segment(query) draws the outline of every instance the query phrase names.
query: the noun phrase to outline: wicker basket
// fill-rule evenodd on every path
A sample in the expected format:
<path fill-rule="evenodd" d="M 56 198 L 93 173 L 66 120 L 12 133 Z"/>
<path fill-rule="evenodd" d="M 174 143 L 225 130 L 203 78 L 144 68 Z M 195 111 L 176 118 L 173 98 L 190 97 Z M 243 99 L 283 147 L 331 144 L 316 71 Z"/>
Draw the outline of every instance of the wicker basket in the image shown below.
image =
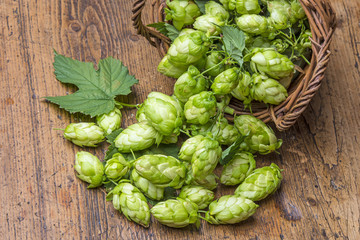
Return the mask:
<path fill-rule="evenodd" d="M 271 121 L 274 122 L 278 130 L 282 131 L 291 127 L 306 108 L 312 98 L 320 87 L 329 58 L 330 54 L 329 47 L 336 23 L 336 17 L 329 1 L 319 0 L 300 0 L 309 20 L 312 33 L 312 53 L 311 64 L 304 69 L 299 71 L 302 73 L 292 83 L 288 91 L 289 95 L 287 99 L 278 106 L 268 105 L 260 103 L 252 103 L 252 114 L 266 123 Z M 153 29 L 146 27 L 141 18 L 142 12 L 145 6 L 146 0 L 135 0 L 133 6 L 133 24 L 139 34 L 145 37 L 151 44 L 157 48 L 162 57 L 165 55 L 170 44 L 170 39 Z M 163 10 L 166 5 L 164 0 L 152 0 L 150 16 L 153 22 L 160 22 L 164 21 L 164 17 Z M 242 102 L 233 98 L 229 106 L 234 108 L 237 115 L 246 114 L 251 112 L 244 110 Z"/>

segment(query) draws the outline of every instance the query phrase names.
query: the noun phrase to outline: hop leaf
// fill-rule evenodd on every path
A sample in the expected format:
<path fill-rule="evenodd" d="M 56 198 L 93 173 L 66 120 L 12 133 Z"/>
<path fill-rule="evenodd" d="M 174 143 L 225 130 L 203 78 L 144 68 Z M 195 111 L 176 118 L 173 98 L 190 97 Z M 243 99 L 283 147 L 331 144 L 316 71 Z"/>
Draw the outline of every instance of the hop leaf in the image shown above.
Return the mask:
<path fill-rule="evenodd" d="M 139 81 L 134 76 L 130 75 L 127 68 L 118 60 L 111 57 L 100 60 L 98 66 L 98 70 L 95 70 L 92 63 L 86 62 L 81 62 L 55 53 L 55 58 L 54 65 L 56 78 L 63 83 L 70 83 L 75 85 L 80 89 L 76 92 L 69 95 L 53 97 L 46 97 L 47 100 L 58 105 L 71 113 L 78 112 L 89 115 L 92 117 L 107 113 L 108 113 L 115 108 L 115 97 L 119 95 L 128 95 L 131 91 L 130 87 Z"/>

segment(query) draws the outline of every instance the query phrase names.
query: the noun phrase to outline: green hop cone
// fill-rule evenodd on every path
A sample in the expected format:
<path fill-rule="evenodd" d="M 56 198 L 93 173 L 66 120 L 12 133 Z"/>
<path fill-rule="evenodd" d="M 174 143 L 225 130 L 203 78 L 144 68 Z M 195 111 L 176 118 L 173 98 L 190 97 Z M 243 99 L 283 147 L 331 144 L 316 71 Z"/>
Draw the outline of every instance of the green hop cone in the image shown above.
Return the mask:
<path fill-rule="evenodd" d="M 220 4 L 214 1 L 208 1 L 205 5 L 205 12 L 206 14 L 211 16 L 215 16 L 219 17 L 222 21 L 228 21 L 230 15 L 229 14 L 224 7 Z"/>
<path fill-rule="evenodd" d="M 266 76 L 259 74 L 255 74 L 252 76 L 253 80 L 253 86 L 251 89 L 251 95 L 254 100 L 265 102 L 263 103 L 278 105 L 286 99 L 288 95 L 287 91 L 283 85 L 276 80 L 269 78 Z"/>
<path fill-rule="evenodd" d="M 211 174 L 216 167 L 220 158 L 221 158 L 222 152 L 222 151 L 221 147 L 217 141 L 212 139 L 208 137 L 205 137 L 196 148 L 191 161 L 192 174 L 195 179 L 204 179 L 207 175 Z"/>
<path fill-rule="evenodd" d="M 278 30 L 286 29 L 292 26 L 290 19 L 291 7 L 290 5 L 287 1 L 283 0 L 275 0 L 273 1 L 269 1 L 267 4 L 267 8 L 270 13 L 270 17 L 269 20 L 274 28 Z"/>
<path fill-rule="evenodd" d="M 120 110 L 116 108 L 107 114 L 103 114 L 99 116 L 96 117 L 96 119 L 97 125 L 101 127 L 104 131 L 106 135 L 108 135 L 112 133 L 115 130 L 119 129 L 121 126 L 121 121 L 122 115 Z"/>
<path fill-rule="evenodd" d="M 239 131 L 241 135 L 248 135 L 240 146 L 241 150 L 246 151 L 253 153 L 258 152 L 263 155 L 273 152 L 277 149 L 281 147 L 282 143 L 281 139 L 278 140 L 272 129 L 265 124 L 265 123 L 258 119 L 252 116 L 248 115 L 243 115 L 234 117 L 234 122 L 235 126 Z"/>
<path fill-rule="evenodd" d="M 205 70 L 210 70 L 206 72 L 205 75 L 215 77 L 225 70 L 225 64 L 219 64 L 223 61 L 223 57 L 221 53 L 217 52 L 211 52 L 206 58 Z"/>
<path fill-rule="evenodd" d="M 178 142 L 178 135 L 172 134 L 173 135 L 165 136 L 164 136 L 161 142 L 163 144 L 174 144 Z"/>
<path fill-rule="evenodd" d="M 87 188 L 95 188 L 102 185 L 104 178 L 105 180 L 104 173 L 104 167 L 102 163 L 100 162 L 98 158 L 90 153 L 83 151 L 76 153 L 76 158 L 74 167 L 77 173 L 78 173 L 77 177 L 83 181 L 84 181 L 90 184 Z"/>
<path fill-rule="evenodd" d="M 190 181 L 191 185 L 200 186 L 204 187 L 210 190 L 214 190 L 217 186 L 218 184 L 216 180 L 218 177 L 213 173 L 212 173 L 201 179 L 196 179 L 191 176 L 193 175 L 189 175 L 190 177 Z"/>
<path fill-rule="evenodd" d="M 253 39 L 254 40 L 246 44 L 246 48 L 250 51 L 251 51 L 256 48 L 268 48 L 272 47 L 271 42 L 267 37 L 259 36 L 257 36 L 257 37 Z"/>
<path fill-rule="evenodd" d="M 145 178 L 155 185 L 159 187 L 172 187 L 176 189 L 181 188 L 185 180 L 186 170 L 185 165 L 174 157 L 162 155 L 158 154 L 159 155 L 144 155 L 137 159 L 134 164 L 134 168 L 138 173 L 141 177 Z"/>
<path fill-rule="evenodd" d="M 119 152 L 124 153 L 129 153 L 132 151 L 138 151 L 146 149 L 152 146 L 155 142 L 160 144 L 161 140 L 161 135 L 150 125 L 145 121 L 131 125 L 119 134 L 116 138 L 114 142 L 116 147 L 117 147 Z"/>
<path fill-rule="evenodd" d="M 135 170 L 131 172 L 131 179 L 134 185 L 137 187 L 148 197 L 155 200 L 161 200 L 164 196 L 164 188 L 160 187 L 158 187 L 152 183 L 148 180 L 142 177 L 141 177 Z"/>
<path fill-rule="evenodd" d="M 103 129 L 93 123 L 88 122 L 90 123 L 82 122 L 84 123 L 72 123 L 67 126 L 64 132 L 64 137 L 68 140 L 81 147 L 85 146 L 90 147 L 97 147 L 96 143 L 97 144 L 103 141 L 104 139 L 104 133 Z"/>
<path fill-rule="evenodd" d="M 220 121 L 215 123 L 211 129 L 211 132 L 214 138 L 222 145 L 230 145 L 235 142 L 238 137 L 239 137 L 239 133 L 238 131 L 233 125 L 229 124 L 227 119 L 225 118 L 221 118 Z"/>
<path fill-rule="evenodd" d="M 179 78 L 185 71 L 186 73 L 187 66 L 185 65 L 181 66 L 177 65 L 176 66 L 171 62 L 169 60 L 169 56 L 167 55 L 165 55 L 159 64 L 157 68 L 158 72 L 165 75 L 169 77 L 175 78 Z"/>
<path fill-rule="evenodd" d="M 191 224 L 198 222 L 198 216 L 197 212 L 199 207 L 193 202 L 184 200 L 180 198 L 176 199 L 170 199 L 166 201 L 158 203 L 150 210 L 152 214 L 160 223 L 170 227 L 179 228 L 185 227 Z"/>
<path fill-rule="evenodd" d="M 146 116 L 144 112 L 144 108 L 142 107 L 141 107 L 137 110 L 136 117 L 136 118 L 138 122 L 142 122 L 147 121 L 147 120 Z"/>
<path fill-rule="evenodd" d="M 246 14 L 259 14 L 261 10 L 258 0 L 235 0 L 236 4 L 236 12 L 243 15 Z"/>
<path fill-rule="evenodd" d="M 306 14 L 299 0 L 291 0 L 291 5 L 290 16 L 291 14 L 290 20 L 292 24 L 296 23 L 298 21 L 306 18 Z"/>
<path fill-rule="evenodd" d="M 256 167 L 256 163 L 252 154 L 250 153 L 244 152 L 240 152 L 236 154 L 235 154 L 232 160 L 225 165 L 223 167 L 220 178 L 220 182 L 225 185 L 229 185 L 231 186 L 239 184 L 250 174 L 251 174 Z"/>
<path fill-rule="evenodd" d="M 290 76 L 294 71 L 294 64 L 285 56 L 279 53 L 275 50 L 271 48 L 257 48 L 252 51 L 253 56 L 251 58 L 251 66 L 254 72 L 259 72 L 267 75 L 272 78 L 279 79 Z"/>
<path fill-rule="evenodd" d="M 187 200 L 188 200 L 198 205 L 198 209 L 204 209 L 208 207 L 208 206 L 213 200 L 215 196 L 213 192 L 201 186 L 186 186 L 181 189 L 181 191 L 178 197 Z"/>
<path fill-rule="evenodd" d="M 194 23 L 194 28 L 207 34 L 207 36 L 216 36 L 220 34 L 222 32 L 220 26 L 224 26 L 225 25 L 225 21 L 223 21 L 220 17 L 214 16 L 207 14 L 206 14 L 197 18 L 195 22 Z"/>
<path fill-rule="evenodd" d="M 184 103 L 187 102 L 190 97 L 203 91 L 207 90 L 208 86 L 208 82 L 201 74 L 200 76 L 200 72 L 196 67 L 192 66 L 191 65 L 188 69 L 188 71 L 181 75 L 174 85 L 174 94 L 177 98 L 180 101 Z"/>
<path fill-rule="evenodd" d="M 197 147 L 201 142 L 204 138 L 205 137 L 201 135 L 197 135 L 186 140 L 182 145 L 179 152 L 179 159 L 190 162 L 192 159 L 192 157 L 195 152 Z"/>
<path fill-rule="evenodd" d="M 247 72 L 246 72 L 239 74 L 240 78 L 239 77 L 239 82 L 235 89 L 231 92 L 232 96 L 242 101 L 243 101 L 245 106 L 249 106 L 250 104 L 253 99 L 250 93 L 253 85 L 253 81 L 251 75 Z"/>
<path fill-rule="evenodd" d="M 250 200 L 240 196 L 230 195 L 226 195 L 212 202 L 209 206 L 209 211 L 206 212 L 205 218 L 209 223 L 214 224 L 235 224 L 245 220 L 254 214 L 259 205 Z"/>
<path fill-rule="evenodd" d="M 107 178 L 112 180 L 116 182 L 120 180 L 123 176 L 127 174 L 130 169 L 130 163 L 119 153 L 117 153 L 113 155 L 112 158 L 107 161 L 105 165 L 105 174 Z"/>
<path fill-rule="evenodd" d="M 197 124 L 206 124 L 210 119 L 212 117 L 216 115 L 216 99 L 213 93 L 206 91 L 201 92 L 201 93 L 191 96 L 184 106 L 184 112 L 188 123 Z"/>
<path fill-rule="evenodd" d="M 220 2 L 226 10 L 235 10 L 236 6 L 236 0 L 220 0 Z"/>
<path fill-rule="evenodd" d="M 168 20 L 172 20 L 172 22 L 176 29 L 180 30 L 184 27 L 182 26 L 190 25 L 194 22 L 196 17 L 200 16 L 201 14 L 199 7 L 192 1 L 188 0 L 175 0 L 171 1 L 167 0 L 166 4 L 168 8 L 165 8 L 165 13 L 166 15 L 165 20 L 170 21 Z"/>
<path fill-rule="evenodd" d="M 183 112 L 182 108 L 178 102 L 171 97 L 162 93 L 158 92 L 151 92 L 146 99 L 143 104 L 142 108 L 146 118 L 149 122 L 159 133 L 163 135 L 168 136 L 172 134 L 179 134 L 182 124 Z"/>
<path fill-rule="evenodd" d="M 216 94 L 223 95 L 231 93 L 233 89 L 235 89 L 239 82 L 239 74 L 238 76 L 239 69 L 235 67 L 226 70 L 218 75 L 219 76 L 216 76 L 211 87 L 212 91 Z"/>
<path fill-rule="evenodd" d="M 307 50 L 311 48 L 312 44 L 310 38 L 311 36 L 312 38 L 312 34 L 310 30 L 306 30 L 305 32 L 301 34 L 299 40 L 298 39 L 298 43 L 295 47 L 295 50 L 300 54 L 305 54 Z"/>
<path fill-rule="evenodd" d="M 256 169 L 248 176 L 245 179 L 238 187 L 235 191 L 235 195 L 242 196 L 253 201 L 259 201 L 274 193 L 280 186 L 282 178 L 281 171 L 279 167 L 273 163 L 269 166 Z"/>
<path fill-rule="evenodd" d="M 275 48 L 276 51 L 280 53 L 282 53 L 286 51 L 287 48 L 288 50 L 289 44 L 281 39 L 276 39 L 271 42 L 272 47 Z"/>
<path fill-rule="evenodd" d="M 124 214 L 128 220 L 133 221 L 145 227 L 149 227 L 150 219 L 150 211 L 145 196 L 141 193 L 139 189 L 135 187 L 131 184 L 127 182 L 120 182 L 120 184 L 115 187 L 111 192 L 109 192 L 106 198 L 108 201 L 112 200 L 113 202 L 114 208 L 118 210 Z"/>
<path fill-rule="evenodd" d="M 246 14 L 236 18 L 236 23 L 239 28 L 243 31 L 247 33 L 255 35 L 259 35 L 264 33 L 268 31 L 268 23 L 267 19 L 263 16 L 258 15 L 254 14 Z"/>
<path fill-rule="evenodd" d="M 186 66 L 185 72 L 188 66 L 195 63 L 203 57 L 208 50 L 210 45 L 210 39 L 206 36 L 204 32 L 200 31 L 194 31 L 187 34 L 182 35 L 176 38 L 169 48 L 167 53 L 169 61 L 175 66 Z"/>

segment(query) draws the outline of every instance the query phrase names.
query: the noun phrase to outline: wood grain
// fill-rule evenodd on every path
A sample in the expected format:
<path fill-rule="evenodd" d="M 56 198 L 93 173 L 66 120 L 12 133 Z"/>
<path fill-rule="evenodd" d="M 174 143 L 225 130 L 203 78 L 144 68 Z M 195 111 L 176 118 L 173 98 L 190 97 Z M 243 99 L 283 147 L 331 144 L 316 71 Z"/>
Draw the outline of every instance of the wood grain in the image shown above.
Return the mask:
<path fill-rule="evenodd" d="M 0 130 L 1 134 L 0 147 L 1 164 L 0 184 L 2 208 L 0 212 L 0 234 L 2 239 L 307 239 L 360 239 L 360 146 L 359 142 L 360 128 L 360 2 L 356 0 L 333 0 L 332 4 L 338 15 L 339 22 L 332 46 L 333 55 L 322 86 L 305 113 L 289 131 L 276 134 L 285 141 L 280 154 L 257 158 L 259 167 L 275 162 L 284 169 L 284 181 L 280 190 L 273 196 L 261 202 L 259 210 L 252 218 L 241 224 L 232 226 L 213 226 L 203 222 L 199 230 L 192 227 L 181 229 L 170 229 L 153 221 L 149 229 L 145 229 L 131 222 L 114 210 L 111 204 L 105 201 L 105 194 L 100 190 L 90 190 L 74 176 L 73 166 L 75 153 L 81 149 L 64 140 L 61 132 L 53 129 L 65 127 L 68 123 L 86 119 L 79 115 L 72 116 L 55 106 L 44 101 L 41 97 L 60 95 L 75 91 L 73 87 L 60 84 L 54 77 L 52 65 L 54 49 L 60 53 L 80 60 L 96 62 L 100 59 L 109 56 L 118 57 L 141 82 L 134 89 L 134 94 L 123 100 L 133 103 L 141 102 L 152 90 L 171 94 L 173 82 L 157 73 L 156 66 L 160 60 L 156 50 L 134 31 L 130 22 L 132 2 L 127 0 L 41 0 L 37 1 L 23 0 L 0 0 L 0 19 L 1 23 L 0 42 Z M 123 126 L 134 123 L 134 112 L 126 111 Z M 101 149 L 85 149 L 100 157 L 104 155 L 105 143 Z M 230 194 L 234 188 L 221 188 L 216 195 Z"/>

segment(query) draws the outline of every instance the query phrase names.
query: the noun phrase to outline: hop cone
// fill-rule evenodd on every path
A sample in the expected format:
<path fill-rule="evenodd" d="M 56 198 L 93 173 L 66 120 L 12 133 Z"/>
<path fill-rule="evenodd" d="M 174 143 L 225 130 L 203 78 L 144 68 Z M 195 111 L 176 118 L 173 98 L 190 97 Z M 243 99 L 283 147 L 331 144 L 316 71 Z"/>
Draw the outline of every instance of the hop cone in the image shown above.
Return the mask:
<path fill-rule="evenodd" d="M 96 143 L 97 144 L 103 141 L 104 137 L 104 133 L 103 129 L 93 123 L 88 123 L 82 122 L 84 123 L 72 123 L 67 126 L 64 132 L 64 137 L 68 140 L 81 147 L 85 146 L 90 147 L 96 147 Z"/>
<path fill-rule="evenodd" d="M 214 124 L 214 125 L 211 130 L 211 132 L 214 138 L 222 145 L 230 145 L 235 142 L 239 135 L 239 134 L 238 130 L 234 127 L 234 125 L 229 124 L 226 118 L 221 118 L 220 122 Z"/>
<path fill-rule="evenodd" d="M 218 142 L 207 137 L 205 137 L 200 143 L 197 147 L 194 153 L 191 161 L 192 173 L 194 178 L 199 179 L 204 179 L 207 175 L 211 174 L 216 167 L 221 156 L 222 152 L 222 150 Z"/>
<path fill-rule="evenodd" d="M 150 211 L 145 196 L 141 193 L 139 189 L 135 187 L 131 184 L 126 182 L 122 182 L 113 189 L 106 197 L 108 201 L 111 200 L 113 201 L 114 208 L 122 212 L 126 216 L 128 220 L 133 221 L 145 227 L 149 227 L 150 219 Z"/>
<path fill-rule="evenodd" d="M 119 109 L 116 108 L 107 114 L 103 114 L 97 117 L 96 118 L 97 125 L 101 127 L 105 132 L 106 135 L 108 135 L 112 133 L 115 130 L 121 127 L 121 121 L 122 115 Z"/>
<path fill-rule="evenodd" d="M 268 23 L 267 19 L 263 16 L 258 15 L 254 14 L 246 14 L 236 18 L 236 23 L 239 28 L 243 31 L 250 34 L 259 35 L 264 33 L 268 31 Z"/>
<path fill-rule="evenodd" d="M 184 112 L 188 123 L 197 124 L 205 124 L 209 121 L 211 117 L 215 116 L 216 112 L 216 98 L 215 98 L 213 93 L 211 92 L 204 91 L 189 98 L 184 107 Z"/>
<path fill-rule="evenodd" d="M 107 178 L 112 180 L 116 182 L 122 178 L 130 169 L 130 163 L 119 153 L 115 153 L 112 158 L 107 161 L 105 165 L 105 174 L 107 177 Z"/>
<path fill-rule="evenodd" d="M 235 117 L 234 122 L 235 126 L 239 131 L 241 135 L 248 135 L 240 146 L 241 150 L 246 151 L 253 153 L 258 152 L 264 155 L 273 152 L 277 149 L 282 145 L 282 140 L 278 140 L 275 135 L 272 129 L 260 120 L 252 116 L 248 115 L 243 115 Z"/>
<path fill-rule="evenodd" d="M 203 31 L 194 31 L 177 37 L 171 45 L 167 53 L 168 59 L 173 65 L 178 66 L 186 66 L 186 69 L 189 65 L 193 64 L 202 58 L 209 49 L 210 41 Z"/>
<path fill-rule="evenodd" d="M 210 55 L 209 55 L 206 57 L 205 70 L 212 69 L 207 72 L 204 74 L 210 76 L 215 77 L 225 70 L 225 68 L 224 64 L 221 64 L 216 67 L 215 66 L 220 63 L 223 59 L 223 57 L 221 53 L 217 52 L 211 52 Z"/>
<path fill-rule="evenodd" d="M 138 151 L 146 149 L 152 146 L 155 142 L 158 143 L 161 141 L 161 135 L 150 125 L 146 121 L 142 122 L 131 125 L 119 134 L 114 141 L 115 145 L 121 153 L 129 153 L 132 151 Z"/>
<path fill-rule="evenodd" d="M 255 74 L 252 76 L 253 80 L 253 86 L 251 89 L 251 95 L 255 100 L 265 102 L 263 103 L 278 105 L 286 99 L 288 95 L 287 91 L 283 85 L 277 81 L 260 74 Z"/>
<path fill-rule="evenodd" d="M 87 152 L 81 151 L 76 154 L 76 158 L 74 167 L 78 174 L 77 177 L 83 181 L 84 181 L 90 184 L 87 188 L 94 188 L 102 185 L 104 178 L 104 169 L 103 165 L 96 156 L 92 155 L 92 154 Z"/>
<path fill-rule="evenodd" d="M 258 2 L 258 0 L 236 0 L 236 12 L 243 15 L 246 14 L 259 14 L 261 10 L 260 6 Z"/>
<path fill-rule="evenodd" d="M 220 182 L 225 185 L 235 185 L 239 184 L 250 174 L 251 174 L 256 167 L 256 163 L 252 154 L 250 153 L 245 152 L 236 153 L 232 160 L 225 165 L 224 164 L 223 169 L 220 178 Z"/>
<path fill-rule="evenodd" d="M 270 13 L 270 17 L 269 19 L 272 25 L 275 29 L 280 30 L 288 28 L 292 25 L 290 21 L 291 6 L 290 5 L 287 1 L 283 0 L 276 0 L 272 1 L 269 1 L 267 5 L 268 8 L 267 8 Z"/>
<path fill-rule="evenodd" d="M 212 91 L 216 94 L 223 95 L 231 93 L 232 90 L 238 85 L 239 81 L 238 68 L 230 68 L 221 73 L 216 77 L 215 78 L 213 83 L 211 86 Z"/>
<path fill-rule="evenodd" d="M 247 72 L 243 73 L 242 72 L 238 84 L 235 89 L 231 92 L 232 96 L 242 101 L 243 101 L 245 106 L 250 104 L 253 99 L 252 98 L 250 94 L 253 83 L 251 75 Z"/>
<path fill-rule="evenodd" d="M 201 142 L 204 138 L 204 136 L 200 135 L 193 137 L 186 140 L 183 144 L 180 150 L 179 155 L 179 159 L 183 160 L 184 161 L 188 161 L 190 162 L 194 153 L 195 153 L 197 147 Z"/>
<path fill-rule="evenodd" d="M 196 204 L 197 204 L 199 209 L 205 209 L 213 200 L 215 196 L 213 192 L 203 187 L 199 186 L 187 186 L 183 187 L 179 195 L 179 198 L 181 198 L 185 200 L 188 200 Z"/>
<path fill-rule="evenodd" d="M 254 71 L 258 71 L 267 75 L 272 78 L 276 79 L 280 79 L 288 76 L 292 74 L 294 70 L 294 64 L 285 56 L 277 52 L 271 48 L 255 48 L 252 52 L 253 56 L 251 58 L 251 66 Z"/>
<path fill-rule="evenodd" d="M 225 21 L 221 19 L 221 18 L 217 16 L 213 16 L 208 14 L 206 14 L 197 18 L 195 22 L 194 23 L 194 28 L 207 34 L 207 36 L 216 36 L 218 35 L 222 32 L 220 27 L 225 25 Z"/>
<path fill-rule="evenodd" d="M 208 1 L 205 5 L 205 12 L 207 15 L 216 16 L 220 18 L 221 20 L 226 21 L 228 20 L 230 15 L 229 14 L 224 7 L 220 4 L 214 1 Z"/>
<path fill-rule="evenodd" d="M 296 23 L 298 21 L 306 18 L 306 14 L 299 0 L 293 0 L 289 1 L 291 2 L 290 16 L 290 20 L 292 24 Z"/>
<path fill-rule="evenodd" d="M 156 92 L 151 92 L 146 99 L 143 104 L 142 108 L 146 118 L 149 122 L 159 133 L 163 135 L 168 136 L 172 134 L 178 134 L 182 125 L 183 112 L 182 108 L 178 102 L 169 96 L 162 93 Z"/>
<path fill-rule="evenodd" d="M 282 178 L 281 172 L 280 168 L 275 164 L 273 163 L 269 166 L 259 168 L 254 170 L 253 173 L 246 177 L 245 179 L 238 187 L 235 191 L 235 195 L 239 195 L 252 200 L 253 201 L 259 201 L 265 198 L 269 195 L 274 193 L 280 186 Z"/>
<path fill-rule="evenodd" d="M 144 155 L 136 160 L 134 164 L 134 168 L 138 173 L 141 177 L 145 178 L 154 184 L 160 187 L 173 187 L 176 189 L 181 188 L 185 180 L 186 171 L 186 167 L 180 161 L 173 157 L 161 155 Z"/>
<path fill-rule="evenodd" d="M 181 228 L 197 222 L 198 220 L 198 214 L 197 216 L 198 207 L 195 203 L 181 199 L 180 197 L 176 199 L 171 199 L 157 204 L 150 210 L 152 214 L 160 223 L 170 227 Z"/>
<path fill-rule="evenodd" d="M 201 74 L 200 76 L 200 72 L 196 67 L 192 66 L 191 65 L 188 69 L 188 71 L 181 75 L 174 85 L 174 94 L 180 102 L 186 103 L 190 97 L 201 92 L 206 90 L 208 87 L 208 82 Z"/>
<path fill-rule="evenodd" d="M 191 182 L 190 181 L 191 185 L 200 186 L 204 187 L 210 190 L 214 190 L 217 186 L 218 184 L 215 180 L 219 178 L 213 173 L 210 174 L 206 176 L 207 177 L 201 179 L 197 179 L 193 178 Z"/>
<path fill-rule="evenodd" d="M 254 214 L 259 205 L 250 200 L 240 196 L 230 195 L 226 195 L 212 202 L 209 206 L 209 211 L 206 212 L 205 218 L 209 223 L 214 224 L 235 224 L 245 220 Z"/>
<path fill-rule="evenodd" d="M 160 187 L 158 187 L 152 183 L 148 180 L 142 177 L 134 170 L 131 174 L 131 180 L 132 180 L 134 185 L 140 189 L 145 195 L 152 199 L 156 200 L 160 200 L 163 198 L 164 194 L 164 188 Z"/>
<path fill-rule="evenodd" d="M 187 69 L 187 66 L 183 65 L 184 66 L 176 65 L 176 66 L 171 62 L 169 60 L 169 56 L 167 55 L 166 54 L 159 64 L 157 68 L 158 72 L 159 72 L 169 77 L 175 78 L 179 78 Z"/>
<path fill-rule="evenodd" d="M 182 26 L 190 25 L 194 22 L 196 17 L 200 16 L 201 14 L 199 7 L 192 1 L 186 0 L 175 1 L 171 1 L 167 0 L 166 4 L 168 8 L 165 8 L 166 17 L 165 18 L 167 21 L 172 20 L 172 22 L 176 29 L 180 30 L 184 27 Z"/>

